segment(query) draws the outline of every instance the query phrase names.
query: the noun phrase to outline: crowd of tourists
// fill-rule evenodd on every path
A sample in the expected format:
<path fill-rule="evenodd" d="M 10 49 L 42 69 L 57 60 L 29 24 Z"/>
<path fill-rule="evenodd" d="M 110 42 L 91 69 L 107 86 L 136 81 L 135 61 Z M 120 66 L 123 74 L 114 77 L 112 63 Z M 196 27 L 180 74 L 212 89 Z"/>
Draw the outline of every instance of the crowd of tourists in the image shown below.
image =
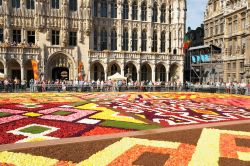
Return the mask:
<path fill-rule="evenodd" d="M 128 80 L 130 81 L 124 80 L 120 80 L 116 81 L 108 80 L 107 81 L 99 80 L 95 81 L 61 80 L 58 79 L 54 81 L 47 80 L 37 81 L 33 79 L 27 81 L 25 80 L 21 81 L 17 78 L 13 79 L 5 79 L 0 82 L 0 92 L 24 92 L 28 91 L 33 92 L 59 91 L 58 92 L 64 91 L 85 92 L 92 92 L 115 91 L 183 91 L 206 92 L 218 93 L 245 94 L 250 94 L 250 84 L 233 82 L 227 82 L 229 83 L 221 82 L 211 82 L 200 84 L 202 83 L 192 83 L 187 81 L 183 83 L 179 81 L 168 81 L 170 82 L 158 81 L 154 82 L 150 81 L 136 81 Z"/>

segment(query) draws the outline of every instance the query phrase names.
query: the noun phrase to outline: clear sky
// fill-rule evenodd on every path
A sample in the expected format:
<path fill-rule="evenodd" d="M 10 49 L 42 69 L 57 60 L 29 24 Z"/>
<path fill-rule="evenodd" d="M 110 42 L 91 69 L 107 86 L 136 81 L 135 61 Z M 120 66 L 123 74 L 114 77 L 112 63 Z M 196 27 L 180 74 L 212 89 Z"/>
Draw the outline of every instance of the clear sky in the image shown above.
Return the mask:
<path fill-rule="evenodd" d="M 200 26 L 201 23 L 203 23 L 204 17 L 204 13 L 206 5 L 208 0 L 187 0 L 187 25 L 186 23 L 187 28 L 190 27 L 193 29 L 195 29 L 199 26 Z"/>

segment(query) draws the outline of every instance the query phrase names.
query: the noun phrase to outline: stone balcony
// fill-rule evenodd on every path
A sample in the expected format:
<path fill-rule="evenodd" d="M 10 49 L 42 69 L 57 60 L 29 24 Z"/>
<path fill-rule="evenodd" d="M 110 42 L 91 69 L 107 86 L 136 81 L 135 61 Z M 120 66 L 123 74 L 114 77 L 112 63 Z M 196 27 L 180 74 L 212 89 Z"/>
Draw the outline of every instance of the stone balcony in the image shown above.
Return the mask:
<path fill-rule="evenodd" d="M 183 58 L 185 58 L 181 55 L 172 55 L 164 53 L 160 53 L 134 52 L 128 52 L 120 51 L 122 52 L 114 51 L 94 51 L 90 50 L 89 53 L 88 58 L 89 56 L 89 61 L 92 62 L 99 60 L 106 61 L 110 62 L 116 60 L 124 60 L 125 62 L 132 61 L 142 62 L 149 61 L 153 62 L 152 61 L 156 63 L 163 62 L 183 61 Z"/>
<path fill-rule="evenodd" d="M 0 46 L 0 55 L 1 59 L 32 59 L 37 59 L 40 54 L 40 48 L 36 47 L 30 47 L 14 46 Z"/>

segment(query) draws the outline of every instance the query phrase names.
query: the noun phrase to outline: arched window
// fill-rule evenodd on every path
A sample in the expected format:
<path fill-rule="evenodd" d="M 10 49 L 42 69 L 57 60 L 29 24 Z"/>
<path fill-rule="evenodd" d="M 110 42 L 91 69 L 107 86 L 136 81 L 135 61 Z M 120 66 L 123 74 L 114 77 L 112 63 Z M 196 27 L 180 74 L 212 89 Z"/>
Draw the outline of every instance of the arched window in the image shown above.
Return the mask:
<path fill-rule="evenodd" d="M 117 18 L 117 4 L 116 0 L 112 0 L 111 5 L 111 18 Z"/>
<path fill-rule="evenodd" d="M 152 8 L 153 12 L 152 17 L 152 22 L 157 22 L 158 13 L 157 4 L 158 3 L 154 3 L 153 10 Z"/>
<path fill-rule="evenodd" d="M 166 21 L 166 5 L 164 4 L 162 4 L 161 9 L 161 23 L 165 23 Z"/>
<path fill-rule="evenodd" d="M 160 69 L 160 81 L 166 81 L 166 70 L 164 66 L 162 65 Z"/>
<path fill-rule="evenodd" d="M 27 9 L 35 9 L 35 4 L 34 0 L 26 0 L 26 5 Z"/>
<path fill-rule="evenodd" d="M 141 81 L 147 81 L 147 77 L 148 71 L 146 65 L 143 65 L 141 68 Z"/>
<path fill-rule="evenodd" d="M 141 51 L 147 51 L 147 34 L 146 30 L 144 30 L 142 31 L 141 40 Z"/>
<path fill-rule="evenodd" d="M 98 0 L 94 0 L 94 8 L 93 6 L 94 12 L 93 11 L 94 17 L 98 17 Z"/>
<path fill-rule="evenodd" d="M 108 10 L 107 7 L 107 1 L 106 0 L 102 0 L 101 3 L 101 17 L 107 17 Z"/>
<path fill-rule="evenodd" d="M 104 29 L 102 29 L 101 34 L 101 50 L 106 50 L 107 48 L 107 31 Z"/>
<path fill-rule="evenodd" d="M 152 52 L 157 52 L 157 31 L 154 31 L 153 34 L 152 48 Z"/>
<path fill-rule="evenodd" d="M 117 68 L 116 64 L 113 64 L 111 67 L 111 75 L 113 75 L 118 72 L 118 68 Z"/>
<path fill-rule="evenodd" d="M 145 2 L 143 2 L 141 6 L 141 20 L 143 21 L 147 21 L 147 6 Z"/>
<path fill-rule="evenodd" d="M 138 18 L 138 6 L 136 1 L 134 1 L 132 5 L 132 20 L 137 20 Z"/>
<path fill-rule="evenodd" d="M 138 40 L 137 31 L 135 28 L 132 32 L 132 51 L 137 51 L 137 50 L 138 46 L 137 48 L 138 44 Z"/>
<path fill-rule="evenodd" d="M 128 39 L 129 41 L 128 36 L 128 30 L 126 29 L 124 29 L 123 34 L 123 47 L 121 48 L 125 51 L 128 51 Z"/>
<path fill-rule="evenodd" d="M 93 33 L 94 40 L 93 38 L 94 42 L 94 50 L 98 50 L 98 34 L 97 30 L 94 30 L 94 35 Z"/>
<path fill-rule="evenodd" d="M 129 8 L 128 1 L 126 0 L 124 0 L 123 7 L 122 19 L 128 19 L 129 13 Z"/>
<path fill-rule="evenodd" d="M 165 52 L 166 38 L 166 34 L 164 30 L 161 34 L 161 52 Z"/>
<path fill-rule="evenodd" d="M 111 50 L 117 50 L 117 34 L 115 29 L 114 28 L 111 32 Z"/>

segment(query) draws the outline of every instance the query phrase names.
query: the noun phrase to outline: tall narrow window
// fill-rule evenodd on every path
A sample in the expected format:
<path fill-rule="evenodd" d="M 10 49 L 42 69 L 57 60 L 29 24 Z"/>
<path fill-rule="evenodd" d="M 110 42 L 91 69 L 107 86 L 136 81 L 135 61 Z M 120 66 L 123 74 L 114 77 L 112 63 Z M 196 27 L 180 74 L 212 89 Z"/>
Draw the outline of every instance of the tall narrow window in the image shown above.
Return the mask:
<path fill-rule="evenodd" d="M 69 3 L 69 9 L 72 11 L 77 11 L 77 0 L 70 0 Z"/>
<path fill-rule="evenodd" d="M 172 20 L 172 6 L 170 4 L 169 9 L 169 19 L 168 17 L 169 21 L 169 24 L 171 24 Z"/>
<path fill-rule="evenodd" d="M 158 13 L 157 9 L 158 11 L 157 7 L 157 3 L 154 3 L 153 10 L 152 8 L 153 12 L 152 17 L 152 22 L 157 22 Z"/>
<path fill-rule="evenodd" d="M 161 52 L 165 52 L 166 38 L 166 34 L 164 30 L 161 34 Z"/>
<path fill-rule="evenodd" d="M 93 7 L 94 13 L 93 11 L 94 17 L 96 17 L 98 16 L 98 0 L 94 0 L 94 9 Z"/>
<path fill-rule="evenodd" d="M 20 0 L 12 0 L 12 8 L 20 8 Z"/>
<path fill-rule="evenodd" d="M 144 29 L 142 32 L 141 39 L 141 51 L 144 52 L 142 51 L 147 51 L 147 33 Z"/>
<path fill-rule="evenodd" d="M 60 35 L 60 31 L 52 30 L 52 45 L 59 45 Z"/>
<path fill-rule="evenodd" d="M 77 32 L 69 32 L 69 45 L 72 46 L 76 46 L 77 44 Z"/>
<path fill-rule="evenodd" d="M 135 28 L 132 32 L 132 51 L 137 51 L 138 45 L 138 40 L 137 31 Z"/>
<path fill-rule="evenodd" d="M 108 10 L 107 1 L 106 0 L 102 0 L 101 3 L 101 17 L 107 17 Z"/>
<path fill-rule="evenodd" d="M 94 50 L 98 50 L 98 34 L 97 30 L 94 30 L 94 35 L 93 33 L 94 41 Z"/>
<path fill-rule="evenodd" d="M 172 49 L 172 33 L 170 31 L 169 36 L 169 53 L 171 53 Z"/>
<path fill-rule="evenodd" d="M 124 51 L 128 51 L 128 32 L 126 28 L 123 32 L 123 47 L 122 48 Z"/>
<path fill-rule="evenodd" d="M 21 41 L 21 30 L 13 30 L 13 42 L 20 43 Z"/>
<path fill-rule="evenodd" d="M 152 52 L 157 52 L 157 31 L 154 31 L 153 34 L 152 48 Z"/>
<path fill-rule="evenodd" d="M 162 4 L 161 9 L 161 23 L 165 23 L 166 21 L 166 5 L 164 4 Z"/>
<path fill-rule="evenodd" d="M 59 9 L 59 6 L 60 0 L 52 0 L 52 4 L 51 5 L 53 9 Z"/>
<path fill-rule="evenodd" d="M 26 5 L 27 9 L 35 9 L 35 5 L 34 0 L 26 0 Z"/>
<path fill-rule="evenodd" d="M 101 34 L 101 50 L 106 50 L 107 48 L 107 31 L 104 29 L 102 29 Z"/>
<path fill-rule="evenodd" d="M 117 18 L 117 4 L 116 0 L 112 0 L 111 5 L 111 18 Z"/>
<path fill-rule="evenodd" d="M 28 44 L 35 43 L 35 31 L 28 31 L 27 34 L 27 39 L 28 41 L 26 42 L 30 43 Z"/>
<path fill-rule="evenodd" d="M 123 7 L 122 19 L 128 19 L 129 15 L 129 8 L 128 1 L 126 0 L 124 0 Z"/>
<path fill-rule="evenodd" d="M 117 34 L 115 29 L 113 29 L 111 33 L 111 50 L 117 50 Z"/>
<path fill-rule="evenodd" d="M 141 20 L 143 21 L 147 21 L 147 6 L 145 2 L 143 2 L 141 6 Z"/>
<path fill-rule="evenodd" d="M 136 1 L 134 1 L 132 5 L 132 20 L 137 20 L 138 18 L 138 6 Z"/>
<path fill-rule="evenodd" d="M 3 42 L 4 40 L 3 28 L 0 28 L 0 41 Z"/>

